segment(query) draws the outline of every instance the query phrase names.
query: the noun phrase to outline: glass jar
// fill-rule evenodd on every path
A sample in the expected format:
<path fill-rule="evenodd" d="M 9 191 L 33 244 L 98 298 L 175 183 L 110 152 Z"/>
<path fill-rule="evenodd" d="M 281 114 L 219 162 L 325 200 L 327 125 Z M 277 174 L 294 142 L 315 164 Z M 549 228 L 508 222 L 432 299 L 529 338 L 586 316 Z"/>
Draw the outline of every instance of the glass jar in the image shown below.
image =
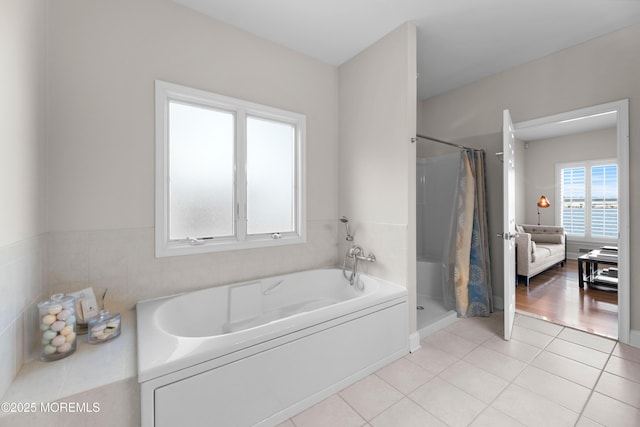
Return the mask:
<path fill-rule="evenodd" d="M 50 300 L 38 303 L 39 315 L 39 324 L 41 335 L 41 360 L 47 362 L 62 359 L 74 353 L 76 349 L 76 320 L 74 304 L 74 298 L 63 294 L 55 294 L 50 297 Z"/>
<path fill-rule="evenodd" d="M 121 317 L 119 313 L 111 314 L 109 310 L 101 310 L 98 317 L 91 319 L 88 324 L 88 344 L 96 344 L 108 341 L 115 338 L 121 334 Z"/>

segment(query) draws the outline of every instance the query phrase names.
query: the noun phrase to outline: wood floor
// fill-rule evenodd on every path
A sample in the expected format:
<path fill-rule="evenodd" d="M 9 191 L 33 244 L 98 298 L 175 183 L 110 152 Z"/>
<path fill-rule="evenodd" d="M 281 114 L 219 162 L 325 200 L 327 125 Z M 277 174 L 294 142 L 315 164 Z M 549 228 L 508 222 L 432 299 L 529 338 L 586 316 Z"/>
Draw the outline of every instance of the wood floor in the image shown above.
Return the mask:
<path fill-rule="evenodd" d="M 576 260 L 569 260 L 564 267 L 554 267 L 532 278 L 528 289 L 521 280 L 516 291 L 516 309 L 521 312 L 533 314 L 554 323 L 613 338 L 618 338 L 618 317 L 617 292 L 605 291 L 590 288 L 580 289 L 578 285 L 578 269 Z"/>

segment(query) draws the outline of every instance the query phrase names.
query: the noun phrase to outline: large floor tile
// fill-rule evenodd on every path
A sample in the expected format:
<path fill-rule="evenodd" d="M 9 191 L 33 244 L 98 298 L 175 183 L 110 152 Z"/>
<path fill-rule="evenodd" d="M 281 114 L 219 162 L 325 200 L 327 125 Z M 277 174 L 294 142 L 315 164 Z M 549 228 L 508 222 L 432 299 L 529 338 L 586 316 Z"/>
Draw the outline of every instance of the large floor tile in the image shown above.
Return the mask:
<path fill-rule="evenodd" d="M 576 425 L 576 427 L 604 427 L 603 425 L 592 420 L 584 416 L 581 416 Z"/>
<path fill-rule="evenodd" d="M 605 426 L 626 427 L 637 427 L 640 423 L 640 410 L 631 406 L 596 392 L 597 393 L 593 393 L 582 415 Z"/>
<path fill-rule="evenodd" d="M 627 379 L 607 372 L 603 372 L 596 386 L 595 391 L 626 403 L 640 409 L 640 383 L 633 381 Z"/>
<path fill-rule="evenodd" d="M 640 348 L 635 347 L 625 344 L 621 343 L 617 343 L 617 344 L 612 353 L 613 355 L 633 362 L 640 363 Z"/>
<path fill-rule="evenodd" d="M 410 361 L 405 358 L 401 358 L 394 362 L 377 371 L 376 375 L 383 379 L 405 395 L 408 394 L 428 381 L 435 375 L 418 365 Z"/>
<path fill-rule="evenodd" d="M 574 382 L 583 386 L 590 388 L 594 387 L 600 374 L 600 370 L 576 361 L 544 350 L 532 363 L 531 365 Z"/>
<path fill-rule="evenodd" d="M 328 426 L 337 427 L 361 427 L 367 422 L 357 413 L 342 399 L 337 395 L 334 394 L 328 398 L 312 407 L 293 417 L 292 419 L 296 427 L 324 427 Z"/>
<path fill-rule="evenodd" d="M 640 426 L 640 350 L 599 337 L 594 337 L 527 316 L 517 315 L 512 341 L 504 341 L 501 336 L 502 316 L 460 319 L 454 324 L 422 340 L 422 348 L 380 369 L 371 375 L 285 422 L 280 427 L 330 426 L 335 427 L 357 427 L 469 426 L 473 427 L 562 426 L 588 427 L 609 426 Z"/>
<path fill-rule="evenodd" d="M 610 354 L 615 347 L 616 341 L 593 334 L 588 333 L 569 328 L 566 328 L 557 336 L 566 341 L 568 341 L 603 352 Z"/>
<path fill-rule="evenodd" d="M 452 325 L 446 328 L 445 331 L 456 335 L 478 344 L 481 344 L 491 338 L 499 335 L 498 332 L 500 327 L 500 323 L 495 321 L 489 320 L 482 321 L 477 318 L 468 318 L 466 319 L 460 319 Z"/>
<path fill-rule="evenodd" d="M 546 350 L 560 355 L 594 367 L 600 369 L 604 367 L 609 357 L 609 354 L 571 342 L 560 339 L 555 339 L 552 343 L 547 346 Z"/>
<path fill-rule="evenodd" d="M 439 331 L 422 340 L 422 346 L 432 346 L 440 350 L 459 358 L 463 357 L 479 345 L 478 344 L 454 334 L 443 331 Z"/>
<path fill-rule="evenodd" d="M 371 426 L 376 427 L 423 427 L 427 426 L 432 427 L 446 427 L 446 425 L 416 403 L 408 398 L 404 398 L 399 402 L 384 411 L 370 422 Z"/>
<path fill-rule="evenodd" d="M 506 341 L 499 337 L 494 337 L 482 344 L 482 346 L 501 353 L 524 362 L 529 363 L 540 353 L 541 349 L 520 341 L 514 340 Z"/>
<path fill-rule="evenodd" d="M 480 346 L 467 355 L 463 360 L 477 367 L 485 370 L 495 375 L 508 381 L 515 379 L 518 375 L 527 365 L 521 361 L 482 346 Z"/>
<path fill-rule="evenodd" d="M 526 363 L 530 363 L 542 350 L 542 349 L 514 339 L 506 341 L 498 336 L 484 342 L 481 346 L 485 347 Z"/>
<path fill-rule="evenodd" d="M 452 427 L 463 426 L 467 426 L 487 407 L 484 403 L 456 387 L 441 379 L 436 377 L 409 395 L 410 398 L 439 419 L 443 421 L 448 425 Z"/>
<path fill-rule="evenodd" d="M 543 349 L 550 344 L 554 337 L 532 330 L 520 325 L 514 325 L 511 338 L 515 340 L 519 341 L 537 348 Z"/>
<path fill-rule="evenodd" d="M 550 322 L 535 318 L 530 316 L 522 315 L 518 315 L 515 320 L 515 324 L 540 333 L 554 337 L 558 335 L 564 328 L 563 326 L 557 325 Z"/>
<path fill-rule="evenodd" d="M 578 413 L 572 411 L 513 383 L 500 395 L 491 406 L 514 418 L 525 425 L 533 427 L 545 426 L 550 427 L 573 427 L 578 419 Z"/>
<path fill-rule="evenodd" d="M 395 403 L 402 399 L 404 395 L 376 375 L 370 375 L 341 391 L 339 395 L 366 420 L 370 420 Z"/>
<path fill-rule="evenodd" d="M 636 382 L 640 382 L 640 363 L 638 363 L 617 357 L 612 355 L 605 368 L 605 371 L 609 372 L 628 379 Z"/>
<path fill-rule="evenodd" d="M 417 364 L 432 373 L 437 374 L 456 362 L 459 358 L 430 346 L 425 346 L 405 357 L 410 361 Z"/>
<path fill-rule="evenodd" d="M 498 410 L 492 407 L 488 407 L 478 416 L 470 426 L 471 427 L 524 427 L 524 425 L 513 418 Z"/>
<path fill-rule="evenodd" d="M 516 379 L 514 383 L 577 413 L 581 412 L 589 397 L 591 389 L 577 384 L 573 382 L 533 366 L 528 366 Z"/>
<path fill-rule="evenodd" d="M 484 370 L 474 366 L 467 362 L 463 361 L 459 361 L 442 372 L 439 377 L 454 385 L 483 402 L 489 404 L 510 384 L 505 380 Z"/>

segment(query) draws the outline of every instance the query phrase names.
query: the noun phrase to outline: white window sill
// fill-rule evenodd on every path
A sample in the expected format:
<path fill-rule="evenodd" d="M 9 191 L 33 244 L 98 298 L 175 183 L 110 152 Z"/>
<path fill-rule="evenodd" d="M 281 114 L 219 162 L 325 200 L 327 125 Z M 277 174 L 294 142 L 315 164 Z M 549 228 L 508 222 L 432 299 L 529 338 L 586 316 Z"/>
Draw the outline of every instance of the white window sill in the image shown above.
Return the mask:
<path fill-rule="evenodd" d="M 158 236 L 156 236 L 156 258 L 175 256 L 192 255 L 219 252 L 249 249 L 264 248 L 291 245 L 307 243 L 304 234 L 301 236 L 284 236 L 278 239 L 265 239 L 240 241 L 217 242 L 213 241 L 200 245 L 192 245 L 186 242 L 166 244 L 158 244 Z"/>

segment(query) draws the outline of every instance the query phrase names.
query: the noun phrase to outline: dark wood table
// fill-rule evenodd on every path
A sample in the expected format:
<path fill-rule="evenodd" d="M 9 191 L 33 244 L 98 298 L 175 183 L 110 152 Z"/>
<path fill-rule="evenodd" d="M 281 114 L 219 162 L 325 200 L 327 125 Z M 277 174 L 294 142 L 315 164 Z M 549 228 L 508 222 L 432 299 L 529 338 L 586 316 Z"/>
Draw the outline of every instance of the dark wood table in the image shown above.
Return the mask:
<path fill-rule="evenodd" d="M 578 269 L 579 287 L 583 289 L 586 282 L 588 286 L 596 285 L 596 280 L 599 276 L 599 264 L 614 266 L 618 266 L 618 259 L 617 255 L 601 254 L 599 250 L 595 250 L 578 257 Z M 616 280 L 608 280 L 607 283 L 603 283 L 603 286 L 612 289 L 617 289 L 617 277 Z"/>

